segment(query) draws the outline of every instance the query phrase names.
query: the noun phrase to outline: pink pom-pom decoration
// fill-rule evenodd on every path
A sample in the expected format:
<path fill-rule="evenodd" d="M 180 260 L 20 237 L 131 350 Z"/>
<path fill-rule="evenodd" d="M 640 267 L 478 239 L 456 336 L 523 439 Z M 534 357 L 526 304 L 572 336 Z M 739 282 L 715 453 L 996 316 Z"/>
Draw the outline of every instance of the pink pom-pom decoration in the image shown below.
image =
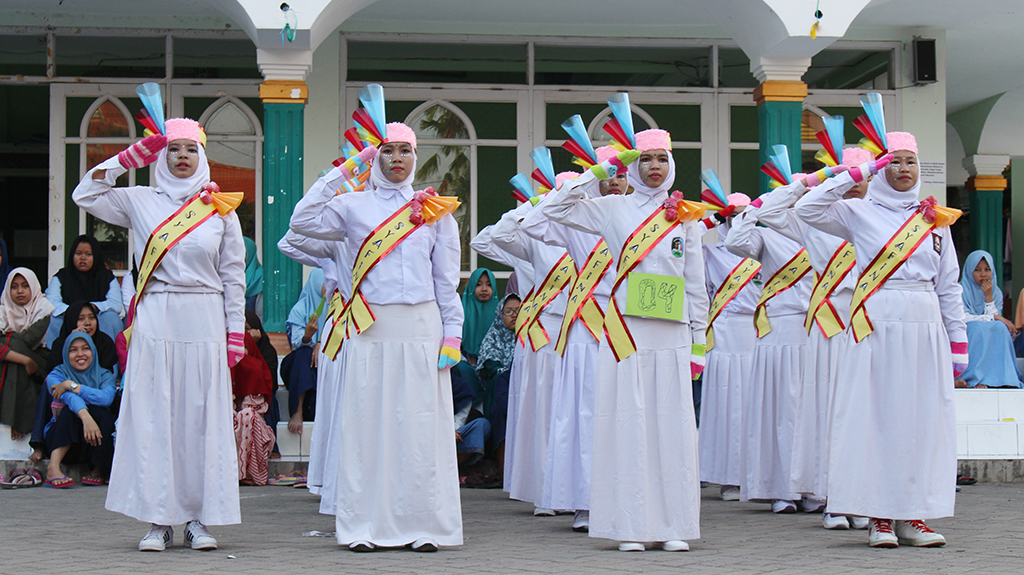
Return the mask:
<path fill-rule="evenodd" d="M 419 225 L 423 223 L 424 219 L 421 213 L 415 212 L 410 215 L 409 220 L 413 225 Z"/>
<path fill-rule="evenodd" d="M 419 192 L 415 192 L 413 197 L 415 201 L 420 203 L 421 204 L 425 201 L 427 197 L 426 193 L 422 191 L 417 191 Z"/>
<path fill-rule="evenodd" d="M 678 202 L 680 200 L 684 199 L 684 197 L 683 193 L 677 190 L 671 193 L 670 197 Z"/>
<path fill-rule="evenodd" d="M 200 199 L 203 204 L 207 205 L 211 204 L 213 200 L 211 195 L 208 191 L 204 190 L 200 193 Z"/>
<path fill-rule="evenodd" d="M 427 187 L 424 191 L 427 195 L 432 196 L 437 196 L 438 194 L 433 187 Z"/>
<path fill-rule="evenodd" d="M 673 222 L 678 220 L 678 212 L 676 208 L 667 208 L 665 211 L 665 216 L 668 221 Z"/>
<path fill-rule="evenodd" d="M 418 212 L 422 210 L 422 203 L 414 199 L 411 203 L 410 206 L 413 212 Z"/>

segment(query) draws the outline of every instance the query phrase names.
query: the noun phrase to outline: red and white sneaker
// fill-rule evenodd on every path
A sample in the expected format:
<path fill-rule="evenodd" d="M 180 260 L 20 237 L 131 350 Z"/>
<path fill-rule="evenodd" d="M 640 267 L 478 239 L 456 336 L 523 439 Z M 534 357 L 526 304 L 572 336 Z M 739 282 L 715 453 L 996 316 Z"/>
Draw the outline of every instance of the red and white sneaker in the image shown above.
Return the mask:
<path fill-rule="evenodd" d="M 904 521 L 900 520 L 895 522 L 895 534 L 897 535 L 899 543 L 920 547 L 940 547 L 946 545 L 946 540 L 942 535 L 935 532 L 926 525 L 924 521 L 918 520 L 914 520 Z"/>
<path fill-rule="evenodd" d="M 893 530 L 893 520 L 887 519 L 871 518 L 869 524 L 869 547 L 894 548 L 899 546 L 899 541 Z"/>

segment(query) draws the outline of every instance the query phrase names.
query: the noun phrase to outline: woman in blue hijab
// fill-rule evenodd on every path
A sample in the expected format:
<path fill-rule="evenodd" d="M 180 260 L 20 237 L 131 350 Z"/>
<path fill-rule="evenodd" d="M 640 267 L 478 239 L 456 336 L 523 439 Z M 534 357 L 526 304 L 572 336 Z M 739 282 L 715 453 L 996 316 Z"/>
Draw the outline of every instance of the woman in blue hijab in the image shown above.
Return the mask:
<path fill-rule="evenodd" d="M 313 269 L 287 319 L 286 330 L 292 350 L 281 362 L 280 375 L 289 395 L 289 431 L 296 434 L 301 433 L 303 421 L 313 421 L 315 412 L 316 374 L 317 360 L 320 342 L 319 338 L 324 326 L 326 315 L 326 307 L 324 289 L 324 274 L 322 269 Z"/>
<path fill-rule="evenodd" d="M 957 382 L 957 386 L 982 389 L 993 387 L 1022 388 L 1021 373 L 1016 364 L 1012 338 L 1016 331 L 1013 323 L 1001 316 L 1003 297 L 995 271 L 992 255 L 983 250 L 977 250 L 968 255 L 962 270 L 961 283 L 968 340 L 969 366 Z"/>
<path fill-rule="evenodd" d="M 92 339 L 87 333 L 75 331 L 66 338 L 62 351 L 63 363 L 52 370 L 45 381 L 54 400 L 52 406 L 54 417 L 44 430 L 44 438 L 51 453 L 47 473 L 46 485 L 53 488 L 73 487 L 74 481 L 61 472 L 61 464 L 73 450 L 77 452 L 78 459 L 92 464 L 90 474 L 82 478 L 83 485 L 102 485 L 109 475 L 113 456 L 114 415 L 107 409 L 115 397 L 116 385 L 113 373 L 99 365 L 99 355 Z"/>

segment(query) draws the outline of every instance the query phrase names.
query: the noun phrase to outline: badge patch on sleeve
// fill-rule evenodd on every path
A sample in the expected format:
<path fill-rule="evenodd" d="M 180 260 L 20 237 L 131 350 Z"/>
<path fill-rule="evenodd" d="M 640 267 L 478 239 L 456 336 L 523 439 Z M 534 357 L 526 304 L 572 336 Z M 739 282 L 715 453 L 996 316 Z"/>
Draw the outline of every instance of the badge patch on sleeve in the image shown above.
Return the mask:
<path fill-rule="evenodd" d="M 931 237 L 932 235 L 933 247 L 934 251 L 940 255 L 941 255 L 942 243 L 942 236 L 932 231 Z"/>

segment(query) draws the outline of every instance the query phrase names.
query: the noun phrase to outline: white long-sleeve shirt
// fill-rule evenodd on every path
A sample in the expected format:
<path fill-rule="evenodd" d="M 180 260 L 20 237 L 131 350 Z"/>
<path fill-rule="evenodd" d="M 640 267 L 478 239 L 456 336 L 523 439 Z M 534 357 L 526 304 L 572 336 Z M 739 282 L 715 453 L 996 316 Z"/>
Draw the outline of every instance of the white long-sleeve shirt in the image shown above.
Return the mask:
<path fill-rule="evenodd" d="M 597 198 L 585 198 L 585 180 L 574 185 L 568 184 L 556 191 L 549 192 L 549 197 L 541 206 L 544 216 L 575 229 L 604 237 L 617 262 L 627 239 L 668 197 L 665 193 L 650 195 L 635 192 L 629 195 L 613 195 Z M 643 273 L 680 277 L 685 279 L 685 300 L 683 322 L 689 324 L 693 343 L 704 344 L 710 302 L 705 285 L 705 274 L 701 244 L 703 224 L 696 222 L 684 222 L 657 243 L 632 271 Z M 629 278 L 623 280 L 615 294 L 620 310 L 624 311 Z M 683 243 L 682 257 L 673 256 L 672 243 L 676 238 Z"/>
<path fill-rule="evenodd" d="M 513 268 L 516 276 L 519 291 L 518 295 L 522 298 L 533 288 L 534 274 L 533 265 L 528 261 L 515 256 L 499 248 L 493 240 L 494 225 L 490 225 L 481 230 L 473 239 L 470 244 L 471 248 L 484 256 Z M 524 204 L 503 214 L 502 218 L 518 218 L 516 210 L 525 210 L 528 204 Z"/>
<path fill-rule="evenodd" d="M 706 278 L 706 287 L 710 299 L 713 300 L 715 295 L 727 277 L 744 259 L 730 252 L 726 247 L 720 225 L 719 230 L 720 240 L 715 244 L 703 244 L 703 248 Z M 725 312 L 732 313 L 753 315 L 762 289 L 750 280 L 740 291 L 725 307 Z"/>
<path fill-rule="evenodd" d="M 244 332 L 245 278 L 245 249 L 237 215 L 233 212 L 225 216 L 214 215 L 187 235 L 168 251 L 155 271 L 145 293 L 171 292 L 223 294 L 226 322 L 229 332 L 240 333 Z M 92 215 L 112 224 L 131 228 L 135 234 L 135 261 L 142 262 L 147 239 L 158 226 L 183 205 L 158 189 L 146 186 L 114 188 L 116 178 L 126 171 L 115 155 L 89 171 L 73 192 L 74 201 Z M 93 174 L 98 170 L 107 170 L 103 178 L 93 180 Z"/>
<path fill-rule="evenodd" d="M 918 206 L 913 204 L 902 210 L 894 210 L 865 199 L 842 199 L 842 186 L 822 186 L 811 189 L 796 205 L 796 215 L 815 228 L 852 242 L 857 250 L 857 264 L 853 272 L 859 276 L 899 229 L 913 214 Z M 940 310 L 949 339 L 954 342 L 967 342 L 957 257 L 949 228 L 936 228 L 889 279 L 932 283 L 939 301 Z M 834 178 L 841 183 L 846 179 L 852 179 L 847 172 Z"/>
<path fill-rule="evenodd" d="M 531 211 L 540 208 L 527 203 L 509 212 L 510 217 L 503 216 L 493 227 L 491 233 L 493 242 L 497 249 L 507 252 L 513 256 L 530 262 L 534 273 L 531 282 L 534 288 L 540 288 L 550 272 L 567 252 L 565 248 L 548 245 L 529 236 L 522 229 L 522 220 Z M 563 315 L 568 301 L 565 288 L 544 309 L 544 313 Z"/>
<path fill-rule="evenodd" d="M 437 301 L 444 329 L 444 337 L 461 337 L 464 313 L 457 290 L 460 279 L 461 251 L 457 221 L 449 215 L 432 224 L 423 226 L 409 235 L 367 273 L 359 289 L 369 304 L 412 304 Z M 344 241 L 350 262 L 354 261 L 363 242 L 383 221 L 412 199 L 413 193 L 393 190 L 377 190 L 369 192 L 334 195 L 334 189 L 345 179 L 336 167 L 312 186 L 296 206 L 289 227 L 299 234 L 322 240 Z"/>
<path fill-rule="evenodd" d="M 755 259 L 761 263 L 760 282 L 766 282 L 801 250 L 801 246 L 796 242 L 771 229 L 755 227 L 759 217 L 759 209 L 748 207 L 743 213 L 733 219 L 733 223 L 725 242 L 727 249 L 737 256 Z M 796 314 L 806 314 L 813 282 L 813 275 L 808 273 L 793 286 L 772 298 L 765 306 L 769 317 Z"/>

